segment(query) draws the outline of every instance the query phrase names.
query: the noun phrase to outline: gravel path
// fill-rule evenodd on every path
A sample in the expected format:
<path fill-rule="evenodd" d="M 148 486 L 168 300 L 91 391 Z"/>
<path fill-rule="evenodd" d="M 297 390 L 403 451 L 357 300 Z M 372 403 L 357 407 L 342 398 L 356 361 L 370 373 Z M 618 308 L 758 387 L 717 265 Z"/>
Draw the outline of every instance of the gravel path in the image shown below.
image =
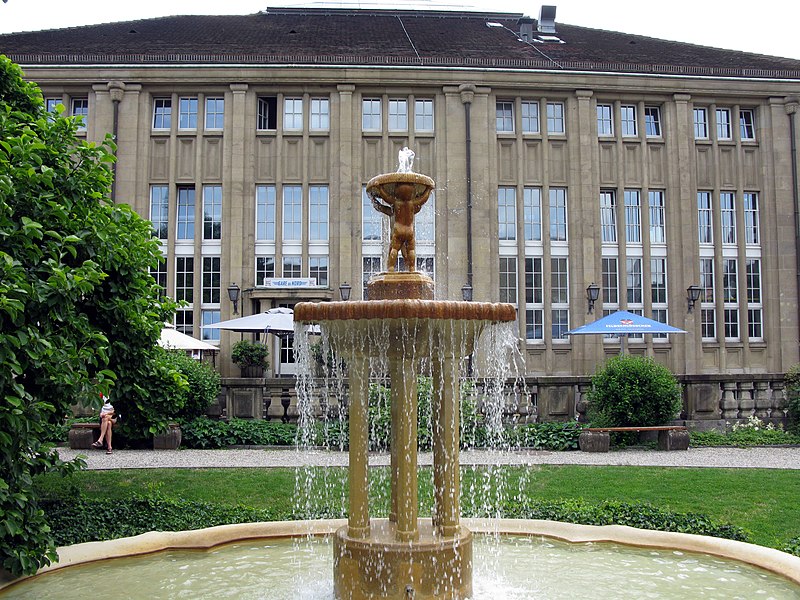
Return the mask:
<path fill-rule="evenodd" d="M 461 452 L 461 465 L 511 464 L 518 465 L 534 465 L 553 464 L 661 466 L 678 467 L 770 468 L 779 469 L 800 469 L 800 447 L 767 447 L 763 448 L 693 448 L 686 451 L 624 450 L 605 453 L 530 451 L 505 452 L 478 450 Z M 68 460 L 80 454 L 85 456 L 89 469 L 159 468 L 293 467 L 303 464 L 315 466 L 347 466 L 347 452 L 331 452 L 319 450 L 299 451 L 292 449 L 244 449 L 163 451 L 141 450 L 115 450 L 111 456 L 101 451 L 59 448 L 61 459 Z M 388 453 L 370 454 L 370 466 L 389 465 Z M 431 453 L 419 453 L 419 464 L 431 465 Z"/>

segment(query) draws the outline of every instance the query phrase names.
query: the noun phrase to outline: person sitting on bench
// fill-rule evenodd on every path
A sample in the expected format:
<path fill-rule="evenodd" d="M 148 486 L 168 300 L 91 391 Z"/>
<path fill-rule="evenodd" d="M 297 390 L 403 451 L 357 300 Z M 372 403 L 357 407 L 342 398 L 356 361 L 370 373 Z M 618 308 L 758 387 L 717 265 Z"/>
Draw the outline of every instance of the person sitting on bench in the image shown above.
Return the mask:
<path fill-rule="evenodd" d="M 100 434 L 98 440 L 91 445 L 95 448 L 102 448 L 104 444 L 104 439 L 107 449 L 106 454 L 112 454 L 112 436 L 113 426 L 117 421 L 115 410 L 109 399 L 101 394 L 104 400 L 104 403 L 101 409 L 100 416 Z"/>

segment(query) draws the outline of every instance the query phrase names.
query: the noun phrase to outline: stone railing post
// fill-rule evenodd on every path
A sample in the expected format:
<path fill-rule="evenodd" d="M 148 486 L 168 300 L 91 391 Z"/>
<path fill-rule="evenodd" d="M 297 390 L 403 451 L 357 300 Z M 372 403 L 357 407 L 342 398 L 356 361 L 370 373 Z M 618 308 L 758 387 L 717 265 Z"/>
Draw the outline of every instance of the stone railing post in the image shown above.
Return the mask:
<path fill-rule="evenodd" d="M 737 419 L 739 415 L 739 405 L 736 396 L 736 390 L 737 386 L 736 382 L 727 381 L 722 383 L 723 389 L 721 404 L 722 414 L 722 419 Z"/>
<path fill-rule="evenodd" d="M 774 419 L 783 419 L 786 415 L 786 410 L 788 404 L 785 389 L 785 381 L 772 381 L 772 400 L 771 404 L 770 417 Z"/>
<path fill-rule="evenodd" d="M 739 385 L 739 412 L 740 410 L 739 418 L 746 419 L 753 415 L 755 404 L 753 396 L 753 391 L 754 387 L 753 382 L 741 382 Z"/>
<path fill-rule="evenodd" d="M 770 397 L 769 382 L 765 381 L 757 381 L 755 384 L 755 416 L 761 420 L 768 419 L 772 401 Z"/>

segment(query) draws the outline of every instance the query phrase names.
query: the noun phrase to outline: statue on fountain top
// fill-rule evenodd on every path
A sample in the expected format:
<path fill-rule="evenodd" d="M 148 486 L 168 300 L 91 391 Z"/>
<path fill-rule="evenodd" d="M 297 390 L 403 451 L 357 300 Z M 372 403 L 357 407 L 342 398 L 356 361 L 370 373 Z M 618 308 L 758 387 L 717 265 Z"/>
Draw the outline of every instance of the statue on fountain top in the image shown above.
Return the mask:
<path fill-rule="evenodd" d="M 415 153 L 407 147 L 404 147 L 399 151 L 398 156 L 399 164 L 397 172 L 402 173 L 411 173 L 413 168 L 413 162 L 415 157 Z"/>
<path fill-rule="evenodd" d="M 416 272 L 416 264 L 414 218 L 428 199 L 433 189 L 433 182 L 428 186 L 418 186 L 417 180 L 423 176 L 412 174 L 411 170 L 415 153 L 405 146 L 399 153 L 399 168 L 397 174 L 381 177 L 390 179 L 392 185 L 382 185 L 368 186 L 368 191 L 375 209 L 391 218 L 392 222 L 392 230 L 387 270 L 395 273 L 398 253 L 402 254 L 407 271 Z M 401 177 L 400 173 L 407 174 Z"/>

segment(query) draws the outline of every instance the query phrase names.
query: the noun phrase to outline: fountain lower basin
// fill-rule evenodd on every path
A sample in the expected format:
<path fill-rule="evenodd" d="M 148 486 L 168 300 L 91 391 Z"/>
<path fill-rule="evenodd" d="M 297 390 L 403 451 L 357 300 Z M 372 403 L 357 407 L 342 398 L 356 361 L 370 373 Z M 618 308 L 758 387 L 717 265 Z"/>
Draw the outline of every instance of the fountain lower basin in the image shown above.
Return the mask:
<path fill-rule="evenodd" d="M 692 584 L 706 589 L 710 580 L 714 585 L 731 584 L 727 592 L 721 588 L 715 595 L 704 589 L 705 597 L 755 597 L 757 590 L 768 589 L 767 598 L 796 598 L 800 592 L 800 558 L 772 549 L 736 541 L 685 534 L 643 530 L 622 526 L 587 526 L 547 521 L 463 519 L 463 524 L 476 534 L 475 600 L 493 600 L 498 597 L 528 599 L 534 591 L 541 600 L 585 596 L 587 581 L 592 582 L 593 598 L 641 597 L 643 584 L 648 586 L 648 598 L 692 598 Z M 203 530 L 169 533 L 153 532 L 134 537 L 104 542 L 93 542 L 59 549 L 60 562 L 39 572 L 43 574 L 2 590 L 9 582 L 0 583 L 0 598 L 51 598 L 86 597 L 77 586 L 91 586 L 95 577 L 119 590 L 142 589 L 143 579 L 157 578 L 160 571 L 171 581 L 160 590 L 151 589 L 145 597 L 167 597 L 177 595 L 181 570 L 194 570 L 181 579 L 196 579 L 201 588 L 187 591 L 192 598 L 216 598 L 221 597 L 322 600 L 334 597 L 329 577 L 332 559 L 329 537 L 346 522 L 342 520 L 324 521 L 256 523 L 215 527 Z M 228 544 L 240 544 L 250 550 L 239 560 L 225 558 Z M 220 552 L 214 567 L 203 566 L 208 554 L 182 551 L 211 549 Z M 605 559 L 602 541 L 629 547 L 608 550 L 622 555 Z M 270 586 L 290 581 L 295 571 L 300 588 L 286 587 L 282 590 Z M 642 558 L 646 561 L 643 575 L 631 575 L 631 571 Z M 320 542 L 287 541 L 308 536 L 320 538 Z M 565 548 L 551 540 L 574 542 Z M 608 575 L 609 565 L 615 565 L 616 575 Z M 714 556 L 737 561 L 719 563 Z M 139 556 L 121 562 L 108 559 Z M 50 586 L 63 590 L 50 596 Z M 243 573 L 243 566 L 250 566 L 253 572 Z M 58 581 L 71 576 L 73 583 Z M 556 579 L 567 580 L 572 586 L 560 583 Z M 776 574 L 766 578 L 762 570 Z M 524 590 L 525 582 L 536 589 Z M 214 569 L 228 574 L 221 578 Z M 502 542 L 493 541 L 498 533 Z M 173 550 L 182 552 L 153 554 Z"/>

